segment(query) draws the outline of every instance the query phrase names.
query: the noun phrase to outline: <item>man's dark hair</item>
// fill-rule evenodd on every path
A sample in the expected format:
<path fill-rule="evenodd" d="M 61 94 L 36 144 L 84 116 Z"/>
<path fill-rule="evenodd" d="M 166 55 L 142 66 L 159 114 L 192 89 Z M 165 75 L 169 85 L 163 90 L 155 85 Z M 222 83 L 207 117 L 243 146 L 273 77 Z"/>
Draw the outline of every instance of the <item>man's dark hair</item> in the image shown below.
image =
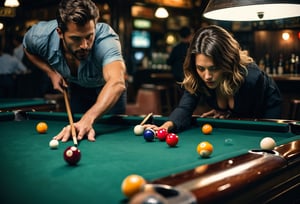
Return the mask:
<path fill-rule="evenodd" d="M 183 27 L 179 30 L 179 34 L 181 36 L 179 37 L 186 38 L 190 35 L 191 35 L 192 32 L 190 28 L 186 26 L 184 27 Z"/>
<path fill-rule="evenodd" d="M 91 20 L 94 20 L 95 24 L 98 20 L 99 16 L 99 10 L 95 4 L 95 3 L 90 0 L 62 0 L 59 5 L 56 16 L 58 26 L 64 33 L 67 29 L 67 25 L 69 22 L 73 22 L 77 25 L 82 26 L 84 25 Z"/>

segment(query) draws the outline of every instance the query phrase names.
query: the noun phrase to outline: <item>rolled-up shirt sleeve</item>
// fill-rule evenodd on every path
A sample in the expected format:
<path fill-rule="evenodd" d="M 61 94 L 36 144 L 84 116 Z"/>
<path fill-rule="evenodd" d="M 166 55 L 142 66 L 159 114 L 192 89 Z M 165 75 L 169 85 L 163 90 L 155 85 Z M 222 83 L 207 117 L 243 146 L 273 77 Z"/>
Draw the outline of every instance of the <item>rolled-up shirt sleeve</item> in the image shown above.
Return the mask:
<path fill-rule="evenodd" d="M 122 54 L 121 45 L 119 40 L 119 36 L 113 31 L 111 27 L 104 23 L 102 23 L 97 30 L 100 34 L 96 36 L 98 36 L 95 40 L 95 55 L 100 56 L 101 56 L 101 62 L 102 66 L 104 66 L 114 61 L 124 61 Z"/>
<path fill-rule="evenodd" d="M 29 53 L 36 55 L 38 55 L 46 59 L 49 51 L 49 47 L 53 47 L 58 45 L 55 45 L 49 46 L 49 43 L 53 43 L 51 40 L 51 36 L 55 34 L 58 35 L 54 32 L 56 32 L 57 23 L 54 21 L 50 21 L 50 23 L 45 22 L 40 22 L 29 29 L 24 36 L 23 41 L 23 45 Z M 43 26 L 43 24 L 47 24 L 47 26 Z"/>

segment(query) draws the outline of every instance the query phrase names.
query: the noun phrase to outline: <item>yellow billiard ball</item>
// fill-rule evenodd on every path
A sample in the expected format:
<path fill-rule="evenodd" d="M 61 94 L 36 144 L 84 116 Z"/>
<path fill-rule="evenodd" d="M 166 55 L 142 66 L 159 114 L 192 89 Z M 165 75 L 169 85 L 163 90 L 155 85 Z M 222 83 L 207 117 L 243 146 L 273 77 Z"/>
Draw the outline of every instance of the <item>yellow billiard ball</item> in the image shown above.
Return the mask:
<path fill-rule="evenodd" d="M 213 130 L 213 129 L 212 125 L 208 124 L 204 124 L 202 127 L 202 133 L 205 134 L 211 134 Z"/>
<path fill-rule="evenodd" d="M 200 156 L 205 158 L 210 156 L 212 154 L 213 150 L 213 145 L 210 143 L 206 141 L 202 142 L 197 145 L 197 151 Z"/>
<path fill-rule="evenodd" d="M 47 123 L 43 122 L 39 122 L 36 126 L 36 131 L 41 134 L 43 134 L 47 132 L 48 128 L 48 127 Z"/>
<path fill-rule="evenodd" d="M 130 198 L 142 190 L 143 186 L 146 184 L 146 180 L 141 176 L 139 175 L 134 174 L 127 176 L 123 181 L 121 187 L 121 189 L 124 195 Z"/>

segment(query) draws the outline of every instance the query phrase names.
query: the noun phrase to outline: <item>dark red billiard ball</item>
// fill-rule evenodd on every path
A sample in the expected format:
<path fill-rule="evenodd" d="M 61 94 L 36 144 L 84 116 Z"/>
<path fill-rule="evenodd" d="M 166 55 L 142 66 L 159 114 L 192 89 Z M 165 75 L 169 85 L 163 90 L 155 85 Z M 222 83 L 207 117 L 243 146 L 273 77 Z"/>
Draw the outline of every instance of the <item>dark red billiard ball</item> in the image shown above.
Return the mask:
<path fill-rule="evenodd" d="M 66 148 L 64 152 L 64 160 L 70 165 L 75 165 L 80 161 L 81 157 L 81 153 L 79 149 L 77 147 L 73 146 L 70 146 Z"/>
<path fill-rule="evenodd" d="M 168 136 L 168 131 L 164 128 L 160 128 L 162 129 L 157 130 L 156 134 L 157 138 L 161 141 L 165 141 L 167 134 Z"/>
<path fill-rule="evenodd" d="M 178 134 L 177 136 L 175 133 L 169 133 L 166 137 L 166 143 L 171 147 L 172 147 L 176 146 L 179 140 Z"/>
<path fill-rule="evenodd" d="M 154 130 L 150 129 L 146 129 L 143 133 L 144 139 L 148 142 L 150 142 L 154 140 L 156 134 Z"/>

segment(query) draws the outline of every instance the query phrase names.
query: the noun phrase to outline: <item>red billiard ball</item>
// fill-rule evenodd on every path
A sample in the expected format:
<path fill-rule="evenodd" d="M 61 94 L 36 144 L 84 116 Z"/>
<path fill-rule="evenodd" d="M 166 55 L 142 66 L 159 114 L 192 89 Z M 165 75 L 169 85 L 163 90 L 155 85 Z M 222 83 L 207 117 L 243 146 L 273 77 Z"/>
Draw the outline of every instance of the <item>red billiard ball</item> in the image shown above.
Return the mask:
<path fill-rule="evenodd" d="M 168 133 L 167 129 L 163 128 L 162 128 L 158 130 L 157 130 L 156 134 L 157 138 L 161 141 L 165 141 L 166 139 L 166 135 L 167 137 Z"/>
<path fill-rule="evenodd" d="M 149 142 L 153 141 L 156 135 L 155 131 L 151 129 L 146 129 L 143 133 L 144 139 L 148 142 Z"/>
<path fill-rule="evenodd" d="M 75 165 L 80 161 L 81 157 L 81 153 L 79 149 L 77 147 L 73 146 L 70 146 L 66 148 L 64 152 L 64 160 L 70 165 Z"/>
<path fill-rule="evenodd" d="M 177 136 L 175 133 L 169 133 L 166 137 L 166 143 L 171 147 L 172 147 L 176 146 L 179 140 L 178 134 Z"/>

